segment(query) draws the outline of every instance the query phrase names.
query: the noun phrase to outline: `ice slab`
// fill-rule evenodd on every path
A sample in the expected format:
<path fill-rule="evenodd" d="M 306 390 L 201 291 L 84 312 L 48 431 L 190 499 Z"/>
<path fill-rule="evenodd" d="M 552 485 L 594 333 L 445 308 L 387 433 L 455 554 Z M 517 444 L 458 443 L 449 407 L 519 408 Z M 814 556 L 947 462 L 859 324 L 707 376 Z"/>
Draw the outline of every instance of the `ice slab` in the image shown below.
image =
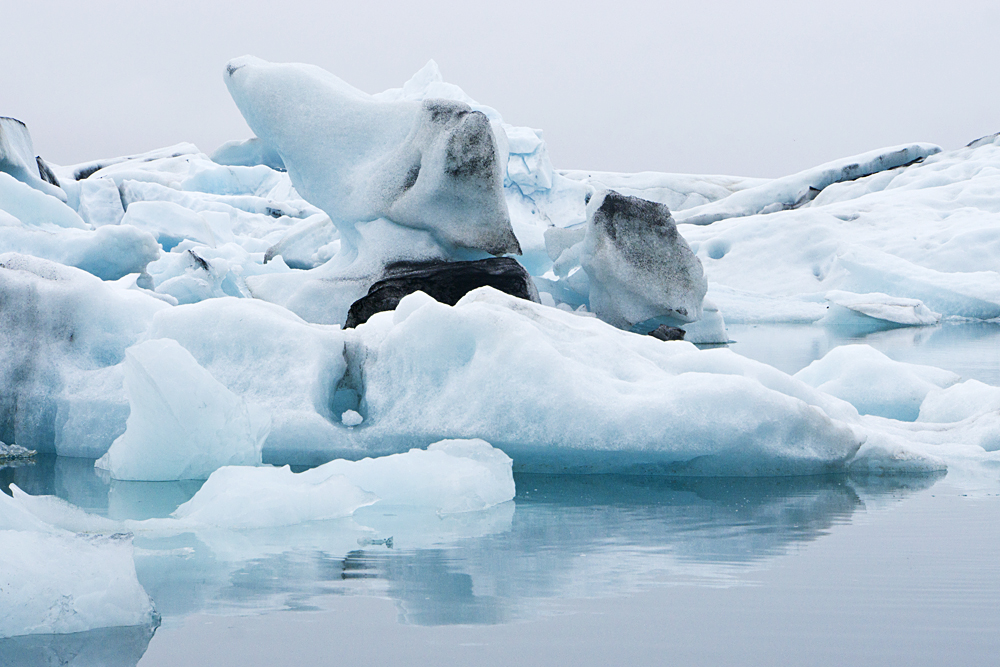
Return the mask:
<path fill-rule="evenodd" d="M 255 299 L 239 299 L 228 297 L 166 310 L 153 320 L 147 335 L 151 338 L 173 338 L 190 353 L 198 363 L 229 390 L 246 401 L 251 410 L 264 409 L 271 414 L 271 429 L 264 446 L 266 455 L 280 457 L 297 449 L 320 450 L 339 437 L 333 423 L 341 415 L 333 413 L 334 391 L 345 372 L 344 337 L 338 327 L 306 323 L 284 308 Z"/>
<path fill-rule="evenodd" d="M 917 143 L 881 149 L 827 163 L 796 174 L 772 180 L 756 187 L 743 190 L 721 200 L 686 210 L 676 216 L 678 223 L 705 225 L 728 218 L 754 215 L 793 208 L 809 202 L 825 188 L 835 183 L 852 180 L 908 165 L 940 152 L 941 148 L 935 145 Z"/>
<path fill-rule="evenodd" d="M 32 634 L 57 634 L 79 632 L 101 627 L 152 625 L 159 621 L 150 600 L 138 581 L 133 560 L 132 538 L 130 534 L 79 535 L 55 528 L 37 519 L 4 493 L 0 493 L 0 638 Z"/>
<path fill-rule="evenodd" d="M 261 448 L 270 426 L 270 416 L 258 409 L 251 413 L 242 399 L 234 394 L 202 368 L 188 351 L 172 339 L 156 339 L 137 344 L 125 352 L 124 381 L 130 409 L 125 432 L 115 440 L 108 452 L 95 465 L 108 471 L 114 479 L 159 481 L 185 479 L 206 479 L 214 470 L 227 465 L 260 465 Z"/>
<path fill-rule="evenodd" d="M 923 326 L 937 324 L 941 319 L 941 314 L 930 310 L 920 300 L 895 297 L 880 293 L 858 294 L 836 290 L 826 293 L 825 298 L 828 302 L 874 319 L 906 326 Z"/>
<path fill-rule="evenodd" d="M 960 379 L 958 375 L 935 367 L 897 362 L 867 344 L 837 346 L 825 356 L 795 374 L 796 378 L 824 392 L 848 401 L 863 414 L 871 414 L 904 421 L 914 421 L 919 414 L 921 404 L 930 391 L 955 384 Z"/>

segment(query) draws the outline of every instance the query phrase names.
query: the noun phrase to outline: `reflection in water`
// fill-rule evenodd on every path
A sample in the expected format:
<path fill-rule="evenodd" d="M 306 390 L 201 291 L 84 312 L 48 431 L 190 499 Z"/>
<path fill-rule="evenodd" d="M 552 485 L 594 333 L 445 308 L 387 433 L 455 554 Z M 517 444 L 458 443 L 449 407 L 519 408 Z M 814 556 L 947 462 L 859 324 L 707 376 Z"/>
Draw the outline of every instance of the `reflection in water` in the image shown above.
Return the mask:
<path fill-rule="evenodd" d="M 427 625 L 501 623 L 544 614 L 552 599 L 626 595 L 650 586 L 682 582 L 724 587 L 740 581 L 739 575 L 824 534 L 871 502 L 898 498 L 933 484 L 939 477 L 856 480 L 844 476 L 752 479 L 676 478 L 609 475 L 560 476 L 516 474 L 517 498 L 485 512 L 442 516 L 406 508 L 377 505 L 361 509 L 348 519 L 253 531 L 208 530 L 166 537 L 140 534 L 135 538 L 137 574 L 168 625 L 191 613 L 242 613 L 268 610 L 322 608 L 330 595 L 385 595 L 397 601 L 402 622 Z M 4 471 L 3 483 L 13 482 L 33 493 L 53 493 L 101 513 L 121 517 L 165 516 L 197 490 L 197 483 L 109 484 L 82 462 L 42 460 L 32 472 L 23 467 Z"/>
<path fill-rule="evenodd" d="M 63 635 L 33 635 L 0 639 L 0 667 L 134 667 L 145 652 L 154 632 L 154 627 L 138 627 L 108 628 Z"/>

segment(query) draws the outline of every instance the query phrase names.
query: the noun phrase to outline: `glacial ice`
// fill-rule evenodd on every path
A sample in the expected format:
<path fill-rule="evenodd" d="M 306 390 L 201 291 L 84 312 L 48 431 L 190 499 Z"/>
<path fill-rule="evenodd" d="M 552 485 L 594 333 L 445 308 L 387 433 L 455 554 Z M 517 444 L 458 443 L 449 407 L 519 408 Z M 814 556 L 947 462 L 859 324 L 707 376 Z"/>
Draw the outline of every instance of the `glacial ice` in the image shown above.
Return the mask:
<path fill-rule="evenodd" d="M 34 152 L 33 143 L 26 125 L 17 119 L 6 117 L 0 117 L 0 172 L 4 172 L 33 188 L 66 202 L 67 197 L 60 187 L 46 178 L 49 174 L 41 173 L 48 166 Z"/>
<path fill-rule="evenodd" d="M 214 470 L 227 465 L 260 465 L 263 442 L 270 427 L 270 416 L 258 409 L 251 413 L 242 399 L 230 391 L 201 366 L 187 350 L 171 339 L 154 339 L 132 346 L 125 352 L 124 385 L 130 408 L 125 431 L 96 464 L 99 468 L 107 469 L 113 479 L 155 481 L 185 479 L 206 479 Z"/>
<path fill-rule="evenodd" d="M 502 177 L 495 139 L 487 117 L 460 102 L 426 100 L 422 105 L 407 101 L 380 101 L 352 87 L 331 74 L 313 66 L 269 63 L 246 55 L 228 63 L 225 82 L 252 130 L 279 153 L 296 189 L 330 215 L 346 241 L 356 246 L 358 237 L 353 225 L 382 217 L 404 226 L 427 230 L 444 246 L 485 250 L 490 253 L 519 252 L 502 195 Z"/>
<path fill-rule="evenodd" d="M 902 421 L 915 421 L 919 415 L 922 403 L 930 391 L 951 386 L 959 381 L 959 375 L 935 367 L 894 361 L 867 344 L 837 346 L 823 357 L 797 373 L 794 377 L 826 393 L 850 402 L 862 414 L 877 415 Z"/>
<path fill-rule="evenodd" d="M 701 264 L 678 231 L 666 206 L 612 192 L 601 192 L 593 196 L 588 206 L 588 221 L 580 258 L 581 267 L 588 275 L 590 308 L 599 318 L 623 329 L 656 317 L 671 317 L 682 322 L 693 322 L 702 318 L 702 303 L 707 287 Z"/>
<path fill-rule="evenodd" d="M 11 497 L 0 492 L 0 638 L 31 634 L 74 633 L 101 627 L 151 625 L 159 622 L 152 603 L 138 581 L 133 558 L 132 538 L 130 534 L 76 534 L 52 527 L 25 510 Z"/>
<path fill-rule="evenodd" d="M 210 157 L 189 144 L 64 167 L 52 164 L 50 181 L 33 188 L 11 168 L 0 169 L 0 325 L 0 438 L 49 453 L 98 457 L 125 434 L 130 412 L 124 350 L 174 339 L 191 356 L 148 386 L 199 379 L 225 397 L 213 413 L 246 443 L 255 437 L 220 414 L 240 401 L 251 416 L 271 414 L 271 431 L 260 446 L 267 462 L 319 464 L 335 456 L 351 458 L 402 452 L 447 437 L 481 437 L 496 443 L 523 469 L 765 474 L 846 469 L 877 471 L 936 469 L 961 442 L 995 450 L 994 411 L 990 398 L 972 384 L 940 379 L 884 359 L 830 361 L 795 379 L 732 354 L 638 337 L 603 325 L 593 315 L 640 334 L 664 324 L 684 327 L 688 342 L 726 342 L 726 322 L 818 322 L 829 327 L 883 328 L 1000 317 L 1000 278 L 997 274 L 1000 140 L 988 137 L 952 152 L 919 143 L 847 158 L 778 180 L 657 173 L 625 174 L 556 170 L 541 130 L 514 126 L 443 79 L 432 61 L 400 88 L 368 96 L 320 69 L 245 59 L 234 60 L 224 79 L 258 137 L 224 146 Z M 338 331 L 350 308 L 397 261 L 473 260 L 518 247 L 544 307 L 479 291 L 451 308 L 416 294 L 354 331 Z M 601 251 L 594 214 L 609 199 L 639 197 L 679 221 L 675 243 L 639 236 L 618 254 Z M 28 174 L 46 169 L 23 139 L 17 150 L 3 149 Z M 292 123 L 279 120 L 296 94 L 323 101 Z M 677 261 L 656 263 L 670 246 Z M 794 423 L 808 436 L 793 444 Z"/>
<path fill-rule="evenodd" d="M 42 453 L 57 453 L 66 456 L 100 456 L 123 430 L 128 409 L 115 367 L 124 359 L 125 349 L 137 341 L 151 324 L 154 313 L 170 306 L 140 290 L 124 289 L 81 270 L 34 257 L 9 253 L 0 255 L 0 293 L 3 297 L 0 321 L 0 439 L 35 449 Z"/>
<path fill-rule="evenodd" d="M 543 471 L 621 471 L 721 475 L 760 475 L 828 472 L 841 469 L 861 444 L 851 429 L 835 418 L 852 418 L 853 408 L 769 368 L 720 349 L 708 354 L 685 342 L 666 342 L 617 330 L 595 318 L 583 318 L 481 287 L 451 307 L 428 300 L 410 311 L 407 301 L 420 296 L 406 296 L 396 311 L 409 311 L 405 319 L 382 312 L 357 329 L 354 355 L 364 358 L 362 411 L 366 420 L 356 436 L 361 450 L 406 446 L 443 438 L 484 438 L 510 455 L 521 469 Z"/>

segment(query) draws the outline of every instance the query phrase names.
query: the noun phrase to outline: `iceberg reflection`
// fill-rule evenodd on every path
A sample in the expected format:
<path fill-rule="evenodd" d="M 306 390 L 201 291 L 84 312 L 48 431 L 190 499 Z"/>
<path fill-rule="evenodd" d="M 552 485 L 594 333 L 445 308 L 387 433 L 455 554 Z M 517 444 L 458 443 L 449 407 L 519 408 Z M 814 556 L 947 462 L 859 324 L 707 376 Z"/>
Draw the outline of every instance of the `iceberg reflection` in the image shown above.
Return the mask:
<path fill-rule="evenodd" d="M 79 633 L 60 635 L 31 635 L 0 639 L 0 667 L 49 667 L 53 665 L 72 667 L 134 667 L 144 654 L 156 628 L 145 626 L 130 627 L 104 628 Z"/>
<path fill-rule="evenodd" d="M 748 570 L 762 567 L 800 545 L 819 538 L 867 506 L 893 501 L 934 484 L 942 475 L 861 479 L 842 476 L 766 478 L 681 478 L 610 475 L 573 476 L 518 474 L 516 499 L 485 511 L 443 515 L 431 511 L 378 504 L 360 509 L 350 518 L 255 530 L 197 529 L 190 533 L 139 532 L 134 540 L 137 575 L 167 625 L 193 613 L 241 614 L 284 609 L 323 609 L 334 595 L 377 595 L 395 599 L 403 622 L 420 625 L 501 623 L 545 614 L 550 601 L 569 598 L 623 596 L 654 586 L 681 583 L 715 586 L 739 585 Z M 110 484 L 81 462 L 59 460 L 5 471 L 5 479 L 43 493 L 53 493 L 93 511 L 119 518 L 165 516 L 197 491 L 197 483 Z"/>

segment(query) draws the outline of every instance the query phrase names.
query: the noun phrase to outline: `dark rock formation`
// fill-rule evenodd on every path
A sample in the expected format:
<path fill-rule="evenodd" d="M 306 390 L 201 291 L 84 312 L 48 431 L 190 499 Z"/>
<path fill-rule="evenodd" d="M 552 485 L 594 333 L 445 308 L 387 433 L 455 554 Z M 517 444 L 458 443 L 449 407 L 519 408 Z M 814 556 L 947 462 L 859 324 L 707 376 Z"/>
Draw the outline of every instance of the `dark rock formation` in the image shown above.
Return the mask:
<path fill-rule="evenodd" d="M 402 297 L 417 291 L 423 291 L 441 303 L 455 305 L 465 294 L 479 287 L 489 286 L 519 298 L 538 302 L 537 291 L 528 272 L 513 258 L 499 257 L 475 261 L 455 262 L 432 261 L 428 262 L 398 262 L 387 267 L 384 278 L 372 285 L 366 296 L 356 301 L 350 308 L 345 328 L 352 328 L 364 323 L 376 313 L 395 309 Z"/>
<path fill-rule="evenodd" d="M 654 330 L 646 334 L 662 341 L 684 340 L 686 332 L 685 330 L 677 327 L 673 327 L 666 325 L 660 325 Z"/>

